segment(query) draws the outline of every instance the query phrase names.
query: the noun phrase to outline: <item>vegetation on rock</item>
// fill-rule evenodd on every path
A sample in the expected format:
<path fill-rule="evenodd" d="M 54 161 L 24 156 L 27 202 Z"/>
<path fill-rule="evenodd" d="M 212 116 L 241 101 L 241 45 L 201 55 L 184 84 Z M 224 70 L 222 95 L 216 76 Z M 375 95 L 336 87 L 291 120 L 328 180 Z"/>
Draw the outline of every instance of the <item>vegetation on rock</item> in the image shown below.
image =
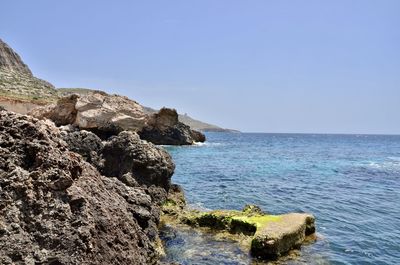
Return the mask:
<path fill-rule="evenodd" d="M 293 213 L 281 215 L 270 215 L 265 213 L 258 207 L 254 205 L 246 205 L 242 211 L 232 210 L 216 210 L 207 212 L 191 209 L 182 205 L 183 201 L 179 200 L 183 195 L 179 195 L 182 191 L 176 188 L 169 195 L 167 200 L 163 205 L 163 213 L 162 220 L 167 223 L 184 224 L 197 228 L 207 228 L 211 232 L 224 234 L 227 238 L 235 240 L 241 244 L 241 246 L 250 251 L 254 257 L 265 259 L 276 259 L 283 255 L 287 254 L 290 250 L 300 247 L 302 243 L 313 236 L 315 231 L 315 220 L 313 216 L 309 214 Z"/>

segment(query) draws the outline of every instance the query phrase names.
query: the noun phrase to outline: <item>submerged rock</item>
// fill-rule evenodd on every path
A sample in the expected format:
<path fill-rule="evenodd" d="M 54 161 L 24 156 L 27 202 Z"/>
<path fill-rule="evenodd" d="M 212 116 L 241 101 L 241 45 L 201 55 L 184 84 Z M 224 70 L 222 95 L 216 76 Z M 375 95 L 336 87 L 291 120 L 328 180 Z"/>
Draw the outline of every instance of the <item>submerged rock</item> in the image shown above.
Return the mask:
<path fill-rule="evenodd" d="M 186 224 L 192 227 L 207 228 L 214 232 L 224 234 L 227 238 L 235 240 L 246 249 L 251 252 L 252 256 L 261 259 L 274 260 L 288 253 L 292 250 L 298 248 L 307 240 L 313 238 L 315 231 L 315 219 L 311 214 L 296 213 L 292 213 L 281 215 L 269 215 L 262 211 L 258 206 L 252 205 L 246 205 L 243 211 L 229 210 L 217 210 L 206 212 L 190 209 L 184 206 L 183 192 L 182 189 L 175 187 L 170 192 L 163 206 L 163 222 L 167 223 Z"/>
<path fill-rule="evenodd" d="M 150 116 L 145 127 L 139 132 L 141 138 L 156 144 L 177 145 L 190 145 L 196 142 L 205 142 L 205 136 L 200 132 L 192 130 L 188 125 L 186 125 L 178 120 L 178 114 L 175 109 L 163 108 L 157 113 L 155 113 Z"/>
<path fill-rule="evenodd" d="M 68 150 L 66 142 L 62 139 L 59 129 L 50 123 L 45 123 L 34 118 L 0 110 L 0 264 L 151 264 L 157 261 L 158 224 L 160 211 L 159 202 L 154 201 L 161 188 L 130 187 L 115 178 L 104 177 L 78 154 Z"/>
<path fill-rule="evenodd" d="M 315 231 L 315 217 L 309 214 L 295 213 L 288 214 L 277 216 L 279 219 L 265 223 L 259 226 L 251 243 L 251 252 L 256 257 L 267 259 L 275 259 L 287 253 L 292 249 L 299 248 L 306 239 L 306 237 L 312 235 Z"/>

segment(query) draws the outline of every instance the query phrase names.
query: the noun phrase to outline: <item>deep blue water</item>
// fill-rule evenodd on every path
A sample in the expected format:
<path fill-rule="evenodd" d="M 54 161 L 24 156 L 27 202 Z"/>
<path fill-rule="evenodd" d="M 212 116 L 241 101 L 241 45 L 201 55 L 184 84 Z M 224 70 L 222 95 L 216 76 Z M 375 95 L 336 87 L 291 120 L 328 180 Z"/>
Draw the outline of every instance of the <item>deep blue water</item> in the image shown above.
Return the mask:
<path fill-rule="evenodd" d="M 316 216 L 317 222 L 318 241 L 312 245 L 303 247 L 301 253 L 305 263 L 340 264 L 400 264 L 400 136 L 346 135 L 278 134 L 214 133 L 206 133 L 207 141 L 204 145 L 184 147 L 167 147 L 176 164 L 176 171 L 173 177 L 173 182 L 181 184 L 191 205 L 209 209 L 241 209 L 246 204 L 250 203 L 258 205 L 268 212 L 275 214 L 290 212 L 310 212 Z M 245 258 L 236 260 L 217 255 L 210 263 L 244 264 L 250 262 Z M 168 257 L 187 264 L 194 263 L 202 263 L 200 258 L 193 260 L 186 257 L 181 258 L 172 247 L 168 250 L 175 254 Z M 183 237 L 178 248 L 197 247 L 190 244 L 190 239 Z M 201 248 L 195 255 L 199 256 L 208 252 Z"/>

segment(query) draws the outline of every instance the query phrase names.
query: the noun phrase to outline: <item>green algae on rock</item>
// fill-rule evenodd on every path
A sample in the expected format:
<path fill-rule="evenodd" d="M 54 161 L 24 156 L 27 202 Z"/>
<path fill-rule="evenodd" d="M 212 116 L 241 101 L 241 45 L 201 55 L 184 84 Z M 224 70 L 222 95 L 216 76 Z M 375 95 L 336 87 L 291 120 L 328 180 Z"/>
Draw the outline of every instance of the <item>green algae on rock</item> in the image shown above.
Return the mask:
<path fill-rule="evenodd" d="M 292 249 L 299 248 L 306 239 L 306 237 L 315 233 L 315 219 L 312 215 L 303 213 L 291 213 L 272 217 L 279 218 L 274 221 L 266 221 L 258 228 L 251 242 L 251 252 L 253 256 L 265 259 L 275 259 L 288 252 Z"/>
<path fill-rule="evenodd" d="M 176 187 L 170 193 L 168 198 L 163 206 L 163 216 L 162 218 L 165 223 L 178 223 L 200 228 L 207 228 L 214 232 L 222 234 L 230 234 L 229 238 L 237 241 L 245 248 L 250 251 L 253 257 L 270 260 L 274 260 L 286 254 L 293 249 L 299 248 L 303 243 L 315 233 L 315 218 L 311 214 L 301 213 L 292 213 L 281 215 L 269 215 L 262 211 L 258 206 L 252 205 L 246 205 L 243 211 L 231 210 L 217 210 L 206 212 L 185 208 L 183 190 L 176 185 Z"/>

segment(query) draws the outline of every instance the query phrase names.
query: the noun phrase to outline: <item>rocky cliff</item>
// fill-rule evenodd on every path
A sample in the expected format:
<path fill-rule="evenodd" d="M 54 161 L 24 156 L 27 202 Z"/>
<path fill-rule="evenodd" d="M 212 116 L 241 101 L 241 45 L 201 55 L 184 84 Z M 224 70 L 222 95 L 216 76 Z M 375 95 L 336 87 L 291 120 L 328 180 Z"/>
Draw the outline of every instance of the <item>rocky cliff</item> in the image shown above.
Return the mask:
<path fill-rule="evenodd" d="M 65 128 L 61 130 L 48 121 L 40 121 L 34 118 L 0 110 L 0 264 L 152 264 L 157 262 L 159 242 L 157 226 L 159 221 L 161 201 L 165 200 L 174 166 L 170 157 L 165 151 L 151 144 L 143 142 L 132 132 L 124 132 L 108 142 L 102 142 L 88 132 L 72 131 Z M 98 156 L 96 161 L 88 159 L 87 153 Z M 115 151 L 120 159 L 115 159 Z M 79 138 L 75 133 L 82 134 Z"/>
<path fill-rule="evenodd" d="M 31 71 L 16 52 L 4 42 L 0 38 L 0 96 L 6 96 L 14 99 L 18 99 L 34 101 L 42 105 L 45 102 L 54 100 L 57 96 L 57 92 L 54 87 L 54 86 L 47 82 L 38 78 L 34 77 Z"/>
<path fill-rule="evenodd" d="M 28 67 L 21 59 L 19 55 L 15 52 L 4 42 L 0 39 L 0 67 L 1 69 L 19 73 L 32 76 L 32 73 Z"/>

